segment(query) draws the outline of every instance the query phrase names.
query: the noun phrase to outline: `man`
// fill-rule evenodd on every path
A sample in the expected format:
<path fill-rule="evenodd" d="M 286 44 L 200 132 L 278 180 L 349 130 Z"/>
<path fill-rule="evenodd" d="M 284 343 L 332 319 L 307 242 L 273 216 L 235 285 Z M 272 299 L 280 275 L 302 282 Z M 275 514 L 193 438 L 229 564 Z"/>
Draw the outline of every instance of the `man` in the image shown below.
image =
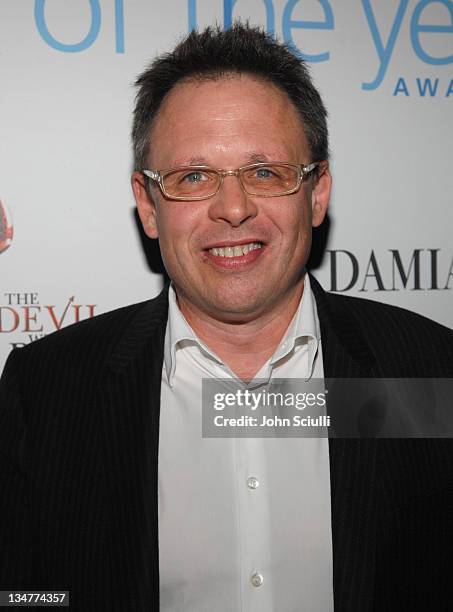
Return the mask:
<path fill-rule="evenodd" d="M 127 307 L 74 326 L 10 355 L 0 386 L 0 468 L 2 492 L 0 583 L 2 588 L 70 590 L 73 610 L 158 610 L 165 610 L 354 611 L 447 609 L 453 525 L 453 466 L 450 440 L 286 439 L 210 439 L 201 437 L 201 378 L 227 378 L 248 383 L 276 378 L 452 377 L 453 373 L 453 332 L 422 317 L 385 305 L 326 294 L 305 270 L 311 243 L 311 227 L 320 225 L 326 214 L 331 185 L 325 109 L 303 63 L 286 48 L 259 30 L 238 24 L 224 32 L 214 29 L 190 34 L 175 50 L 155 61 L 139 78 L 133 134 L 135 161 L 132 185 L 142 225 L 149 238 L 158 238 L 163 260 L 173 284 L 152 301 Z"/>

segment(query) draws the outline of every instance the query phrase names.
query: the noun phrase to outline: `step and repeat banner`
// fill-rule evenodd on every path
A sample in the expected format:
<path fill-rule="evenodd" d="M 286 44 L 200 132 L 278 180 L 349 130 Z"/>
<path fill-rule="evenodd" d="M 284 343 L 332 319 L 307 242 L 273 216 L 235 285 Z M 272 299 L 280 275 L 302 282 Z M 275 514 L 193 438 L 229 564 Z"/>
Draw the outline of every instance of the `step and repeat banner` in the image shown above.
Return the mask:
<path fill-rule="evenodd" d="M 1 0 L 0 15 L 0 372 L 11 348 L 25 345 L 72 323 L 127 304 L 156 296 L 164 279 L 138 228 L 129 179 L 131 167 L 130 132 L 134 93 L 133 81 L 155 55 L 166 51 L 193 28 L 217 23 L 225 27 L 238 17 L 260 25 L 291 44 L 307 61 L 329 111 L 334 188 L 328 222 L 317 235 L 313 271 L 326 289 L 406 307 L 453 328 L 453 1 L 446 0 L 139 0 Z"/>

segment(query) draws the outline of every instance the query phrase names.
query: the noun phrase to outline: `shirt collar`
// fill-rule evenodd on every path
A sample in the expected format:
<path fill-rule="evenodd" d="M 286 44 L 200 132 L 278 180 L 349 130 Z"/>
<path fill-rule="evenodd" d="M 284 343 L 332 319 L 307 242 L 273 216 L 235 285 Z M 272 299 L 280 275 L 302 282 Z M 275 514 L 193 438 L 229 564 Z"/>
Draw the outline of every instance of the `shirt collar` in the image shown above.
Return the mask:
<path fill-rule="evenodd" d="M 308 362 L 307 379 L 311 377 L 315 358 L 320 340 L 320 328 L 314 296 L 311 288 L 309 275 L 306 273 L 304 281 L 304 288 L 301 301 L 297 310 L 285 334 L 276 350 L 270 360 L 270 365 L 274 365 L 293 350 L 297 344 L 306 344 L 308 352 Z"/>
<path fill-rule="evenodd" d="M 304 280 L 304 288 L 300 304 L 282 340 L 268 363 L 272 366 L 291 352 L 295 347 L 297 343 L 306 343 L 308 352 L 307 380 L 311 377 L 315 358 L 320 340 L 320 327 L 316 307 L 316 303 L 311 288 L 309 276 L 307 273 Z M 196 344 L 208 356 L 218 364 L 224 364 L 196 335 L 179 308 L 173 284 L 171 284 L 169 290 L 169 307 L 164 349 L 164 361 L 169 384 L 172 388 L 176 367 L 176 352 L 179 345 Z"/>
<path fill-rule="evenodd" d="M 185 318 L 178 306 L 176 294 L 172 282 L 169 289 L 169 306 L 164 348 L 164 362 L 170 387 L 172 387 L 176 368 L 176 352 L 179 345 L 185 346 L 192 344 L 196 344 L 203 352 L 217 363 L 223 364 L 218 358 L 197 336 Z"/>

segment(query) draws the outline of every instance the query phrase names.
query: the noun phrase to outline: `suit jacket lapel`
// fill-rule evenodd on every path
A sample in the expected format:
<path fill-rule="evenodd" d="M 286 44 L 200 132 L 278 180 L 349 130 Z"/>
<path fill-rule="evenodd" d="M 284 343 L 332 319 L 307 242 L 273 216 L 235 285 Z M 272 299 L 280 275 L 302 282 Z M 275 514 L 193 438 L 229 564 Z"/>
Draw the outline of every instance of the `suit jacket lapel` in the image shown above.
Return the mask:
<path fill-rule="evenodd" d="M 372 610 L 374 595 L 374 582 L 376 531 L 376 440 L 362 439 L 330 438 L 329 445 L 331 480 L 332 527 L 334 574 L 334 592 L 335 610 L 365 612 Z M 311 276 L 310 281 L 316 300 L 321 331 L 325 378 L 373 378 L 374 359 L 347 307 L 347 298 L 339 298 L 325 293 L 315 279 Z"/>
<path fill-rule="evenodd" d="M 116 609 L 129 609 L 132 605 L 136 611 L 159 609 L 158 497 L 158 462 L 160 395 L 165 333 L 168 307 L 168 293 L 165 289 L 157 298 L 144 304 L 131 322 L 110 358 L 97 394 L 98 408 L 103 415 L 102 444 L 104 455 L 107 515 L 109 519 L 106 526 L 109 555 L 108 561 L 112 583 L 121 580 L 121 592 L 126 598 L 124 602 L 115 601 Z M 133 595 L 136 600 L 126 600 Z"/>

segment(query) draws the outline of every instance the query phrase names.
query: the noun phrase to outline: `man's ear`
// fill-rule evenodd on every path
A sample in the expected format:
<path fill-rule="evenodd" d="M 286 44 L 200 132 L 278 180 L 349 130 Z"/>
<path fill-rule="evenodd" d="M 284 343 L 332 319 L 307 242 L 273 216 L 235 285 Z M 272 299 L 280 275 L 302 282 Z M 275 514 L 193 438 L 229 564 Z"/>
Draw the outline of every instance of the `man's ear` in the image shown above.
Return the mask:
<path fill-rule="evenodd" d="M 318 227 L 322 223 L 327 213 L 332 183 L 332 178 L 329 169 L 328 161 L 322 161 L 317 168 L 317 172 L 313 180 L 312 197 L 312 227 Z"/>
<path fill-rule="evenodd" d="M 156 207 L 155 203 L 145 182 L 147 180 L 141 172 L 134 172 L 131 177 L 131 183 L 138 212 L 144 231 L 148 237 L 155 239 L 158 238 L 157 224 L 156 219 Z"/>

